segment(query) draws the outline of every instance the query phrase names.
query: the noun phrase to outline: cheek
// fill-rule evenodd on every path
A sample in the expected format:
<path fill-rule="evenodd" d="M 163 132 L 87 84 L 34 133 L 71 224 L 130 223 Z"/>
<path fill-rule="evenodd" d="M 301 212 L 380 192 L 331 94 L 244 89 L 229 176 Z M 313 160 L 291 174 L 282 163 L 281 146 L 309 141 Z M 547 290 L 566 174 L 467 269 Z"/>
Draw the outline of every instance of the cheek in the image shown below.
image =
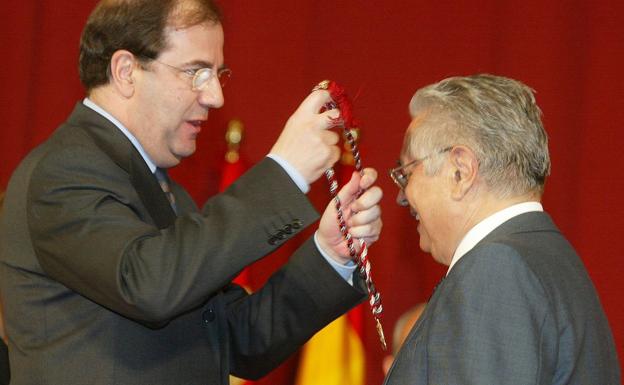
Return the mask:
<path fill-rule="evenodd" d="M 419 198 L 419 194 L 417 190 L 417 189 L 413 183 L 409 183 L 406 187 L 404 191 L 404 195 L 407 201 L 411 207 L 415 208 Z"/>
<path fill-rule="evenodd" d="M 150 96 L 150 100 L 153 104 L 153 108 L 159 108 L 161 112 L 165 113 L 169 112 L 170 113 L 177 110 L 186 109 L 191 95 L 196 95 L 192 92 L 176 84 L 171 84 L 163 82 L 162 84 L 154 84 L 152 88 L 149 89 Z"/>
<path fill-rule="evenodd" d="M 190 111 L 192 107 L 194 99 L 184 97 L 183 95 L 170 93 L 171 94 L 161 100 L 161 105 L 157 113 L 160 125 L 163 126 L 168 134 L 173 134 L 178 131 L 185 121 L 186 119 L 191 117 Z"/>
<path fill-rule="evenodd" d="M 405 191 L 406 197 L 409 204 L 412 209 L 418 213 L 422 222 L 423 219 L 423 214 L 425 214 L 425 220 L 431 205 L 431 199 L 430 195 L 425 186 L 414 183 L 410 183 L 407 187 Z"/>

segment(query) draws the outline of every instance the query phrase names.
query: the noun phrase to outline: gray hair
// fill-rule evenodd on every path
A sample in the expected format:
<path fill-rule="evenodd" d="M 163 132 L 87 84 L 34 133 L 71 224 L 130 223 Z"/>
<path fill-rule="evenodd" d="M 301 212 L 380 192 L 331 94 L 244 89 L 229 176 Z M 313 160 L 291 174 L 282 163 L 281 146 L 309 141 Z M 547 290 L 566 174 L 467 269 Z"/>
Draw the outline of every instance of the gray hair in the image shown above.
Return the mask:
<path fill-rule="evenodd" d="M 547 135 L 540 120 L 541 112 L 536 103 L 533 90 L 519 81 L 487 74 L 464 77 L 452 77 L 418 90 L 410 101 L 410 112 L 414 118 L 420 114 L 424 120 L 415 134 L 408 133 L 402 152 L 416 159 L 455 145 L 465 145 L 475 153 L 479 164 L 479 173 L 490 189 L 501 197 L 508 197 L 535 191 L 542 193 L 545 181 L 550 171 L 550 163 Z M 425 163 L 425 169 L 428 174 L 435 174 L 440 167 L 442 158 L 433 156 L 430 161 Z"/>

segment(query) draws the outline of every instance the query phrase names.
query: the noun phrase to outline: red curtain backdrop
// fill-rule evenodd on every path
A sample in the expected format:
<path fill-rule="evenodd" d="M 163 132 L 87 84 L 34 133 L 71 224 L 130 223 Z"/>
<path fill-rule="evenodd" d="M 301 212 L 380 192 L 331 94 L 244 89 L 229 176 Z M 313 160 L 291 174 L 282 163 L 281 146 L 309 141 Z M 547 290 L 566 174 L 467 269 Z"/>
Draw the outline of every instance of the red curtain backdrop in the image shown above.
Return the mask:
<path fill-rule="evenodd" d="M 187 186 L 199 203 L 217 191 L 225 146 L 223 136 L 228 120 L 239 117 L 246 125 L 246 140 L 241 153 L 255 163 L 267 153 L 289 115 L 317 82 L 328 77 L 342 82 L 352 94 L 359 93 L 354 112 L 361 123 L 364 164 L 378 168 L 385 195 L 382 205 L 385 224 L 381 240 L 371 248 L 375 277 L 384 300 L 386 330 L 390 330 L 400 313 L 426 298 L 445 269 L 419 250 L 415 223 L 405 210 L 394 205 L 396 190 L 384 173 L 395 162 L 409 118 L 406 106 L 415 89 L 451 75 L 489 72 L 519 79 L 536 89 L 549 137 L 553 167 L 544 198 L 545 207 L 582 256 L 597 289 L 613 329 L 621 362 L 624 356 L 624 307 L 622 302 L 624 262 L 618 233 L 624 229 L 624 213 L 621 202 L 624 191 L 622 148 L 624 141 L 624 49 L 624 3 L 620 1 L 534 1 L 485 0 L 478 2 L 432 1 L 278 0 L 272 1 L 223 0 L 226 38 L 225 59 L 234 72 L 225 92 L 226 103 L 223 109 L 213 112 L 201 135 L 198 152 L 173 171 L 173 176 Z M 0 189 L 4 187 L 20 159 L 60 124 L 83 96 L 77 73 L 77 54 L 80 31 L 95 1 L 43 0 L 2 1 L 0 13 L 0 42 L 2 62 L 0 69 Z M 366 315 L 367 385 L 382 383 L 380 350 L 371 318 Z M 261 284 L 288 256 L 278 253 L 252 267 L 253 282 Z M 294 370 L 294 358 L 263 384 L 290 384 Z M 310 196 L 320 210 L 325 206 L 328 197 L 324 180 L 315 184 Z"/>

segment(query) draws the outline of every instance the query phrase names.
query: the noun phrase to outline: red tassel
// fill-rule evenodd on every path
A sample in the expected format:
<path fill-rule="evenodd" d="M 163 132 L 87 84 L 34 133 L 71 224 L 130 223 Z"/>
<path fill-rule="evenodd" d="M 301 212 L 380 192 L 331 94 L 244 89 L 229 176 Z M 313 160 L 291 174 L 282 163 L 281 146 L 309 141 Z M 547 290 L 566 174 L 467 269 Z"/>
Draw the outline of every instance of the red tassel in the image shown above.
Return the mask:
<path fill-rule="evenodd" d="M 343 126 L 348 129 L 357 127 L 357 123 L 353 117 L 353 112 L 352 103 L 345 90 L 342 86 L 338 84 L 334 81 L 330 81 L 327 88 L 333 101 L 334 102 L 324 108 L 327 109 L 338 108 L 340 112 L 340 117 L 335 119 L 334 120 L 337 125 Z"/>

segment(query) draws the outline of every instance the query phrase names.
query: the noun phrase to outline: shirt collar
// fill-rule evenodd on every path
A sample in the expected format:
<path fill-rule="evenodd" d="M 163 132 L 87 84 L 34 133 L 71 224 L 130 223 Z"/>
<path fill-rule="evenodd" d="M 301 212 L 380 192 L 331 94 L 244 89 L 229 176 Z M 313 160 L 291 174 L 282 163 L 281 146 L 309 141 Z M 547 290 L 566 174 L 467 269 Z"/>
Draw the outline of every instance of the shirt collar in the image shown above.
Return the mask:
<path fill-rule="evenodd" d="M 131 142 L 140 154 L 153 174 L 155 172 L 157 167 L 145 151 L 142 146 L 138 140 L 122 123 L 101 107 L 96 104 L 88 98 L 84 98 L 83 103 L 84 105 L 90 108 L 104 117 L 116 126 Z"/>
<path fill-rule="evenodd" d="M 495 229 L 505 222 L 514 217 L 528 212 L 539 211 L 544 211 L 542 206 L 539 202 L 531 201 L 512 205 L 489 216 L 470 229 L 463 238 L 459 244 L 453 256 L 447 272 L 447 275 L 458 260 L 471 250 L 479 242 Z"/>

